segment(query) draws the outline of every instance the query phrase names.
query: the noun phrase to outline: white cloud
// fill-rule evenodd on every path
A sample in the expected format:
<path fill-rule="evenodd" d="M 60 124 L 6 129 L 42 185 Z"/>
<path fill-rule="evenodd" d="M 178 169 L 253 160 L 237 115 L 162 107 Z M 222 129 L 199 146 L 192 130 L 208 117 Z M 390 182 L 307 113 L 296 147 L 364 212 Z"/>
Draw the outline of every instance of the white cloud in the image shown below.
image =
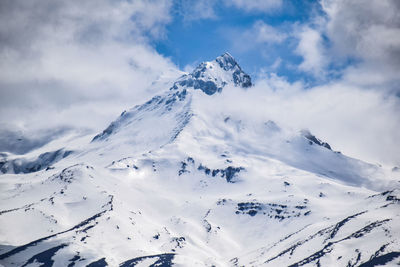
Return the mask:
<path fill-rule="evenodd" d="M 184 23 L 188 23 L 199 20 L 212 19 L 218 19 L 219 17 L 217 11 L 219 7 L 227 6 L 228 7 L 233 7 L 249 13 L 269 13 L 273 11 L 279 10 L 282 6 L 284 0 L 226 0 L 222 1 L 212 0 L 174 0 L 174 12 L 182 17 Z"/>
<path fill-rule="evenodd" d="M 276 70 L 280 67 L 282 63 L 282 60 L 279 56 L 270 67 L 272 70 Z"/>
<path fill-rule="evenodd" d="M 310 72 L 316 76 L 321 75 L 327 63 L 324 55 L 324 51 L 321 34 L 318 31 L 306 26 L 299 31 L 298 35 L 299 42 L 295 52 L 302 56 L 303 60 L 299 67 L 302 71 Z"/>
<path fill-rule="evenodd" d="M 176 67 L 168 60 L 159 55 L 148 45 L 148 41 L 157 38 L 164 38 L 165 26 L 171 19 L 169 12 L 171 5 L 167 0 L 144 1 L 55 1 L 47 0 L 33 1 L 6 0 L 0 2 L 0 123 L 5 127 L 25 129 L 62 127 L 67 126 L 87 127 L 95 131 L 100 130 L 123 109 L 131 106 L 142 100 L 151 93 L 146 90 L 153 81 L 168 75 L 177 76 Z"/>
<path fill-rule="evenodd" d="M 365 1 L 358 0 L 352 1 L 346 1 L 340 0 L 334 1 L 322 0 L 321 4 L 328 17 L 326 28 L 326 33 L 334 46 L 332 51 L 338 56 L 349 56 L 358 57 L 365 60 L 380 61 L 384 61 L 384 63 L 391 63 L 400 64 L 400 28 L 400 19 L 398 15 L 400 5 L 397 0 L 370 0 L 366 6 Z"/>
<path fill-rule="evenodd" d="M 253 37 L 255 42 L 260 43 L 280 43 L 284 41 L 287 37 L 287 35 L 286 34 L 267 24 L 262 21 L 256 21 L 253 25 L 251 29 L 245 34 L 249 35 L 246 37 Z"/>
<path fill-rule="evenodd" d="M 283 31 L 266 23 L 261 20 L 258 20 L 253 23 L 251 27 L 243 29 L 244 28 L 232 28 L 224 29 L 220 32 L 230 41 L 234 51 L 238 52 L 242 52 L 256 49 L 260 49 L 260 51 L 267 50 L 273 45 L 278 45 L 285 41 L 289 36 Z M 270 55 L 266 56 L 268 57 L 272 56 L 268 53 L 266 53 Z"/>
<path fill-rule="evenodd" d="M 177 13 L 182 17 L 184 22 L 186 23 L 198 20 L 209 19 L 213 19 L 217 18 L 215 11 L 215 6 L 217 2 L 216 0 L 175 0 L 175 4 L 174 8 L 176 13 Z"/>
<path fill-rule="evenodd" d="M 295 92 L 288 90 L 283 86 L 270 96 L 271 102 L 267 102 L 273 111 L 285 110 L 285 115 L 275 114 L 286 120 L 289 125 L 308 127 L 317 135 L 331 143 L 337 149 L 351 156 L 373 162 L 381 162 L 394 165 L 400 165 L 400 158 L 398 154 L 400 125 L 400 100 L 398 96 L 400 90 L 398 86 L 400 79 L 398 72 L 400 68 L 400 19 L 399 15 L 400 2 L 395 0 L 373 0 L 366 3 L 361 0 L 350 1 L 340 0 L 321 0 L 323 15 L 318 15 L 302 25 L 294 26 L 294 34 L 298 41 L 295 52 L 304 57 L 298 68 L 314 75 L 318 80 L 327 82 L 320 86 Z M 274 79 L 268 78 L 264 84 L 267 88 L 274 84 Z M 333 72 L 340 77 L 333 80 L 324 79 Z M 274 103 L 278 103 L 282 107 L 273 109 Z"/>
<path fill-rule="evenodd" d="M 38 129 L 72 127 L 87 127 L 95 131 L 101 130 L 121 111 L 143 100 L 156 92 L 157 88 L 166 89 L 163 77 L 179 75 L 176 67 L 168 60 L 157 54 L 148 44 L 148 40 L 165 37 L 165 25 L 170 21 L 171 2 L 162 0 L 146 1 L 61 1 L 42 0 L 38 1 L 2 0 L 0 5 L 0 120 L 1 128 L 20 129 Z M 256 87 L 244 93 L 234 93 L 226 98 L 234 103 L 239 112 L 244 112 L 251 105 L 251 116 L 265 116 L 295 128 L 307 127 L 320 138 L 330 142 L 334 148 L 346 154 L 369 161 L 399 165 L 400 99 L 390 92 L 398 91 L 400 62 L 399 1 L 373 0 L 366 5 L 364 1 L 322 0 L 322 6 L 327 16 L 294 28 L 298 41 L 296 52 L 304 57 L 299 69 L 322 77 L 330 64 L 340 64 L 354 58 L 358 64 L 352 64 L 342 70 L 342 78 L 318 87 L 305 89 L 301 83 L 290 83 L 274 75 L 256 81 Z M 276 28 L 258 20 L 249 30 L 237 29 L 231 33 L 233 43 L 238 45 L 237 49 L 260 49 L 279 44 L 291 37 Z M 186 5 L 198 14 L 185 13 L 193 18 L 215 18 L 215 1 L 191 2 Z M 234 1 L 230 5 L 254 12 L 256 4 L 267 5 L 267 1 Z M 274 64 L 270 68 L 279 67 L 281 60 L 277 59 Z M 265 12 L 273 6 L 265 6 Z"/>
<path fill-rule="evenodd" d="M 398 15 L 400 10 L 400 2 L 396 0 L 375 0 L 369 1 L 367 6 L 363 0 L 350 1 L 338 0 L 321 0 L 321 4 L 324 16 L 318 15 L 301 27 L 295 28 L 295 34 L 298 39 L 297 53 L 303 57 L 303 61 L 299 66 L 301 70 L 311 72 L 317 77 L 322 77 L 324 73 L 329 73 L 328 66 L 343 66 L 342 74 L 347 83 L 360 86 L 380 88 L 390 92 L 400 91 L 397 85 L 400 80 L 398 73 L 400 66 L 400 19 Z"/>
<path fill-rule="evenodd" d="M 390 92 L 400 92 L 398 85 L 400 78 L 398 71 L 400 68 L 400 18 L 398 15 L 400 11 L 400 2 L 396 0 L 372 0 L 366 5 L 364 1 L 329 1 L 323 0 L 322 5 L 328 17 L 325 33 L 332 45 L 330 51 L 332 55 L 332 61 L 352 58 L 360 62 L 356 66 L 351 66 L 345 70 L 344 75 L 347 82 L 361 86 L 374 87 L 380 87 Z"/>
<path fill-rule="evenodd" d="M 282 0 L 225 0 L 225 4 L 229 6 L 234 6 L 234 7 L 242 9 L 247 12 L 258 12 L 256 13 L 265 12 L 270 12 L 274 10 L 278 9 L 282 7 Z"/>
<path fill-rule="evenodd" d="M 367 90 L 340 82 L 336 82 L 321 86 L 306 89 L 301 82 L 292 83 L 274 74 L 269 74 L 254 81 L 256 86 L 246 90 L 233 87 L 224 89 L 221 96 L 206 101 L 212 107 L 218 106 L 223 113 L 236 116 L 246 121 L 264 121 L 273 120 L 281 126 L 297 131 L 306 128 L 319 138 L 329 143 L 335 151 L 340 151 L 346 155 L 372 163 L 380 163 L 389 167 L 400 166 L 400 155 L 398 151 L 400 144 L 399 134 L 400 130 L 400 98 L 393 96 L 387 96 L 383 92 L 375 90 Z"/>

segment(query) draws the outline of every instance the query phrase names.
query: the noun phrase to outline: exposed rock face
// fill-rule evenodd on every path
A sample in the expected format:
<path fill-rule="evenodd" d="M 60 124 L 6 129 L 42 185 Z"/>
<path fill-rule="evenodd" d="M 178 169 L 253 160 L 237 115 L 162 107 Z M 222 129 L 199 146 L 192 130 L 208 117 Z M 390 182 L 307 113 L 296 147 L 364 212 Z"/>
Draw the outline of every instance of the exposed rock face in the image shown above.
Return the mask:
<path fill-rule="evenodd" d="M 171 89 L 176 90 L 180 87 L 184 87 L 202 90 L 206 95 L 211 95 L 222 91 L 223 87 L 229 83 L 245 88 L 251 87 L 252 85 L 250 76 L 244 72 L 235 60 L 229 53 L 225 53 L 211 62 L 203 62 L 191 73 L 183 76 L 177 81 Z"/>

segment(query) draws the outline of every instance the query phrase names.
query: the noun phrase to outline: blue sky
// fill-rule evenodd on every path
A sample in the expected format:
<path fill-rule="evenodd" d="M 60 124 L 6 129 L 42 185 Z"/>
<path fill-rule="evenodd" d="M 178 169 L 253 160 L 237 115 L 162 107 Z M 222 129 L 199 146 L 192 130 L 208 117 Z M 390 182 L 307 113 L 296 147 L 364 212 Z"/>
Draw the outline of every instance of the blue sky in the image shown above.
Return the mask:
<path fill-rule="evenodd" d="M 295 53 L 296 43 L 291 34 L 294 27 L 311 21 L 316 16 L 323 15 L 319 1 L 308 0 L 304 1 L 285 1 L 282 7 L 263 12 L 245 12 L 241 9 L 233 6 L 228 6 L 220 2 L 213 3 L 213 17 L 200 18 L 194 14 L 186 14 L 182 9 L 180 2 L 175 1 L 172 22 L 166 26 L 166 37 L 153 42 L 155 49 L 161 54 L 172 59 L 175 64 L 182 69 L 188 66 L 193 66 L 205 60 L 211 60 L 226 51 L 231 53 L 239 62 L 242 67 L 252 76 L 257 76 L 261 70 L 271 70 L 273 65 L 280 61 L 280 65 L 272 70 L 279 75 L 287 77 L 291 81 L 301 79 L 312 82 L 316 80 L 311 76 L 292 67 L 301 63 L 302 57 Z M 257 43 L 248 36 L 248 40 L 244 40 L 242 35 L 256 23 L 264 23 L 279 30 L 283 34 L 288 35 L 281 43 Z"/>

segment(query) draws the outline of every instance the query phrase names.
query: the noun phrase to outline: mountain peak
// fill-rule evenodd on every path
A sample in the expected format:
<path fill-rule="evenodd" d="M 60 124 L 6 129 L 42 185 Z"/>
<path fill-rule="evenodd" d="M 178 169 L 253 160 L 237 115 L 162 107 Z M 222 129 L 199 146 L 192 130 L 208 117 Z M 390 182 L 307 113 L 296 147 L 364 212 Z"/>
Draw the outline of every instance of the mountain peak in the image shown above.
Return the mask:
<path fill-rule="evenodd" d="M 225 70 L 231 70 L 235 68 L 237 65 L 240 69 L 240 67 L 234 58 L 227 52 L 224 53 L 224 54 L 216 58 L 215 60 L 220 66 L 222 68 Z"/>
<path fill-rule="evenodd" d="M 181 87 L 192 87 L 195 89 L 199 89 L 208 95 L 211 95 L 217 92 L 221 92 L 223 88 L 228 84 L 245 88 L 251 87 L 252 85 L 250 76 L 244 72 L 235 60 L 229 53 L 226 52 L 213 61 L 209 62 L 204 62 L 200 64 L 194 69 L 192 73 L 184 75 L 176 81 L 171 90 L 175 90 Z"/>

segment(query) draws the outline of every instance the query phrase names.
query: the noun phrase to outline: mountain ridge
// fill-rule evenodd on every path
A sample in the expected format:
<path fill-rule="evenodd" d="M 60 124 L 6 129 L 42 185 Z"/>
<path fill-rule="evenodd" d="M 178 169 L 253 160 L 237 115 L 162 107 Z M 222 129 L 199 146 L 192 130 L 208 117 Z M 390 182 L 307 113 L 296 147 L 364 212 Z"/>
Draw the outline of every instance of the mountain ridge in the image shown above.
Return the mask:
<path fill-rule="evenodd" d="M 322 266 L 343 265 L 353 266 L 381 263 L 395 263 L 399 260 L 400 230 L 399 216 L 400 192 L 396 172 L 388 172 L 379 166 L 348 157 L 332 149 L 331 145 L 306 130 L 292 131 L 283 127 L 276 121 L 242 116 L 240 109 L 235 112 L 227 108 L 233 104 L 225 101 L 225 95 L 237 90 L 251 90 L 251 79 L 230 55 L 226 53 L 213 61 L 202 63 L 191 73 L 182 76 L 163 92 L 144 103 L 124 112 L 102 132 L 71 144 L 69 139 L 61 143 L 64 148 L 56 151 L 69 151 L 66 156 L 47 163 L 40 161 L 40 167 L 24 174 L 15 174 L 11 168 L 1 175 L 0 230 L 0 264 L 7 266 L 22 266 L 36 263 L 49 266 L 157 266 L 287 266 L 318 265 Z"/>

